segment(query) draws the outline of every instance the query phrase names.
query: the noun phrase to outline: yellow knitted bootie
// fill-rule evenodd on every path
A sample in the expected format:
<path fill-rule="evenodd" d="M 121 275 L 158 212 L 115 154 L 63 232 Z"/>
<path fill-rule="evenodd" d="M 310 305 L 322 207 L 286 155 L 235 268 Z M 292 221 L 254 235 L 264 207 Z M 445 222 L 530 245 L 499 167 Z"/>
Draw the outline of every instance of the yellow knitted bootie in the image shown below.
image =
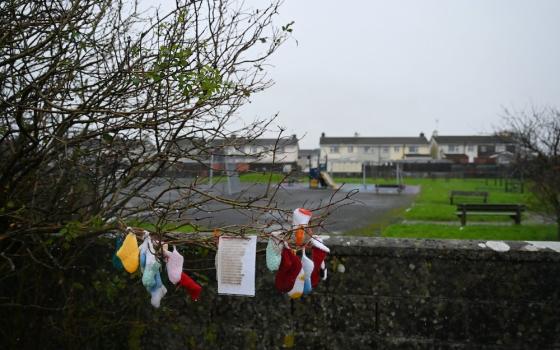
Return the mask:
<path fill-rule="evenodd" d="M 139 265 L 139 250 L 136 235 L 130 232 L 126 237 L 122 245 L 116 254 L 120 259 L 126 271 L 132 273 L 136 271 Z"/>

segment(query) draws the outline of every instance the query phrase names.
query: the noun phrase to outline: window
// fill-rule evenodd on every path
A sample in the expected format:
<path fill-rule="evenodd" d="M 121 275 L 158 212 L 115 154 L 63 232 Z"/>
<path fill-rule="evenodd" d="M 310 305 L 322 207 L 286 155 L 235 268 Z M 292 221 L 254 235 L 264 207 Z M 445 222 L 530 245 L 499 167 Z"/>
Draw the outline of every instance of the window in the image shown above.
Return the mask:
<path fill-rule="evenodd" d="M 330 153 L 338 153 L 339 151 L 339 147 L 337 146 L 330 146 Z"/>
<path fill-rule="evenodd" d="M 487 146 L 480 146 L 480 152 L 487 152 Z"/>
<path fill-rule="evenodd" d="M 418 146 L 408 146 L 409 152 L 409 153 L 413 154 L 418 153 Z"/>
<path fill-rule="evenodd" d="M 400 152 L 400 147 L 398 146 L 394 146 L 394 152 Z"/>
<path fill-rule="evenodd" d="M 474 152 L 474 146 L 472 145 L 468 145 L 467 148 L 468 152 Z"/>
<path fill-rule="evenodd" d="M 276 153 L 283 153 L 285 152 L 285 148 L 282 146 L 278 146 L 276 150 Z"/>
<path fill-rule="evenodd" d="M 353 146 L 348 146 L 347 151 L 348 149 L 348 153 L 353 153 Z"/>
<path fill-rule="evenodd" d="M 458 152 L 458 146 L 454 145 L 449 145 L 448 148 L 448 152 Z"/>
<path fill-rule="evenodd" d="M 258 153 L 258 148 L 257 146 L 253 146 L 251 149 L 251 152 L 254 153 Z"/>
<path fill-rule="evenodd" d="M 365 146 L 363 149 L 364 153 L 369 153 L 370 151 L 370 147 L 369 146 Z"/>
<path fill-rule="evenodd" d="M 382 150 L 384 154 L 385 153 L 388 153 L 389 151 L 389 147 L 388 146 L 384 146 Z"/>

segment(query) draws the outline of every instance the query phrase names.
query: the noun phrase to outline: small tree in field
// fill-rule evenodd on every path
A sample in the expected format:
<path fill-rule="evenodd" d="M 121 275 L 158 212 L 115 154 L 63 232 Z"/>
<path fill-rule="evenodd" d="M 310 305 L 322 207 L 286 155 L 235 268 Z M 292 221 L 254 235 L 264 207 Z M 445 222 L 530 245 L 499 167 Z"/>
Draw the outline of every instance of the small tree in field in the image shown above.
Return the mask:
<path fill-rule="evenodd" d="M 558 240 L 560 240 L 560 111 L 556 108 L 551 107 L 540 110 L 534 110 L 529 113 L 513 113 L 506 110 L 505 117 L 505 128 L 511 131 L 514 139 L 520 148 L 515 164 L 524 177 L 530 181 L 530 189 L 545 212 L 555 218 L 558 228 Z"/>
<path fill-rule="evenodd" d="M 276 26 L 273 22 L 279 6 L 275 1 L 259 9 L 245 9 L 242 2 L 226 0 L 178 0 L 170 13 L 139 12 L 135 3 L 118 0 L 62 0 L 58 1 L 0 0 L 0 315 L 0 346 L 7 341 L 7 348 L 43 347 L 77 348 L 85 344 L 94 348 L 105 348 L 115 341 L 110 334 L 127 333 L 131 324 L 138 325 L 138 320 L 131 320 L 134 292 L 129 292 L 126 299 L 116 300 L 127 281 L 105 268 L 94 253 L 101 243 L 113 245 L 106 234 L 116 232 L 140 217 L 148 216 L 156 228 L 152 233 L 161 237 L 173 229 L 169 224 L 200 229 L 190 214 L 199 210 L 211 216 L 214 202 L 222 210 L 229 208 L 247 211 L 253 220 L 242 226 L 220 227 L 223 232 L 239 235 L 271 225 L 270 218 L 280 218 L 292 208 L 279 208 L 271 198 L 275 191 L 271 186 L 258 198 L 240 196 L 233 198 L 209 192 L 198 182 L 176 181 L 167 177 L 185 159 L 205 167 L 211 154 L 224 154 L 228 147 L 239 148 L 265 131 L 271 120 L 258 120 L 236 130 L 230 122 L 239 108 L 254 94 L 270 86 L 265 69 L 267 60 L 291 33 L 291 24 Z M 166 236 L 175 243 L 208 247 L 213 240 L 194 234 L 186 238 Z"/>

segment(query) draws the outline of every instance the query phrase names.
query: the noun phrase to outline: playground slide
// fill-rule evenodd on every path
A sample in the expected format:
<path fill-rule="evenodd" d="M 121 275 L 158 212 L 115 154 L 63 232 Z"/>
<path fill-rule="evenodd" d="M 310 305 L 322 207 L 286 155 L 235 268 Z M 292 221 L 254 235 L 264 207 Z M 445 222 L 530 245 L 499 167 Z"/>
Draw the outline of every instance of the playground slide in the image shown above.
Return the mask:
<path fill-rule="evenodd" d="M 323 179 L 327 184 L 330 187 L 334 189 L 339 189 L 340 187 L 340 185 L 336 184 L 329 174 L 327 172 L 323 171 L 321 171 L 320 174 Z"/>

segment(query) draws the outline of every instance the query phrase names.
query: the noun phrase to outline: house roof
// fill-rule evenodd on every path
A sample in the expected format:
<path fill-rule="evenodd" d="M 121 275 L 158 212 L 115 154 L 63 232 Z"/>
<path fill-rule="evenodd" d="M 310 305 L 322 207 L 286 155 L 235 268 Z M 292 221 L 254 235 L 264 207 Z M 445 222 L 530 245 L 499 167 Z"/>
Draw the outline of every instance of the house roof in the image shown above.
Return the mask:
<path fill-rule="evenodd" d="M 513 143 L 513 140 L 511 136 L 491 135 L 484 135 L 450 136 L 433 136 L 433 139 L 439 144 L 486 144 Z"/>
<path fill-rule="evenodd" d="M 322 136 L 320 139 L 320 145 L 338 144 L 359 145 L 411 145 L 428 144 L 428 140 L 424 136 L 414 137 L 360 137 L 356 136 L 352 137 L 330 137 Z"/>
<path fill-rule="evenodd" d="M 298 144 L 298 140 L 295 134 L 287 138 L 282 138 L 278 139 L 274 138 L 257 138 L 253 139 L 237 137 L 225 138 L 215 138 L 210 140 L 206 140 L 198 138 L 193 138 L 178 140 L 175 142 L 180 147 L 191 146 L 195 144 L 203 145 L 208 148 L 229 146 L 240 147 L 248 145 L 253 146 L 273 146 L 277 144 L 278 147 Z"/>
<path fill-rule="evenodd" d="M 295 135 L 289 138 L 282 138 L 278 139 L 274 138 L 260 138 L 249 140 L 243 140 L 240 144 L 244 142 L 249 145 L 262 146 L 274 146 L 277 142 L 278 146 L 280 146 L 297 145 L 298 143 L 297 136 L 296 138 Z"/>

